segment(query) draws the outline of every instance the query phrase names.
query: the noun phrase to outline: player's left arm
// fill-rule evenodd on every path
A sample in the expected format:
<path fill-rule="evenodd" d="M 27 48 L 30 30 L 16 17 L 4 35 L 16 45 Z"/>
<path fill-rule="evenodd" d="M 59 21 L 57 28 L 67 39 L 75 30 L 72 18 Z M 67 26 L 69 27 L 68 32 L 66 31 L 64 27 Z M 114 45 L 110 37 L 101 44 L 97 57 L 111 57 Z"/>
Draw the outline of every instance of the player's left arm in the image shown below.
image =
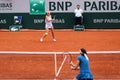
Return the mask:
<path fill-rule="evenodd" d="M 51 15 L 51 20 L 52 22 L 56 20 L 55 19 L 54 17 L 53 19 Z"/>
<path fill-rule="evenodd" d="M 77 60 L 75 65 L 72 61 L 70 64 L 71 69 L 74 70 L 78 70 L 79 68 L 80 61 L 78 60 Z"/>

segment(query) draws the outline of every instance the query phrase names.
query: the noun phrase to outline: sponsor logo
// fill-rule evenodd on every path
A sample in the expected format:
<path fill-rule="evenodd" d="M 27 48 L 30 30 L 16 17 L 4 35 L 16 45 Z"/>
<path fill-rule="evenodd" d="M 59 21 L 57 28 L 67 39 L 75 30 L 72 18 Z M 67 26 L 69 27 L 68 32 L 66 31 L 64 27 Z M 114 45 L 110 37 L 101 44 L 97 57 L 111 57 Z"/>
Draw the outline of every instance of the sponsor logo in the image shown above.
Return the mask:
<path fill-rule="evenodd" d="M 68 11 L 71 6 L 72 6 L 72 2 L 68 1 L 64 2 L 65 1 L 60 2 L 56 1 L 58 2 L 49 2 L 49 10 L 52 11 Z"/>
<path fill-rule="evenodd" d="M 99 23 L 97 24 L 106 23 L 115 23 L 113 24 L 117 23 L 120 23 L 120 19 L 93 19 L 93 23 Z"/>
<path fill-rule="evenodd" d="M 14 16 L 14 24 L 21 24 L 22 20 L 22 16 Z"/>
<path fill-rule="evenodd" d="M 12 0 L 1 0 L 0 3 L 0 10 L 12 10 L 13 5 Z"/>
<path fill-rule="evenodd" d="M 101 12 L 111 12 L 115 11 L 116 12 L 120 12 L 120 4 L 119 0 L 115 1 L 117 0 L 112 1 L 110 0 L 103 0 L 105 1 L 101 0 L 96 0 L 98 1 L 91 0 L 88 0 L 84 1 L 84 11 L 88 11 L 93 12 L 91 11 L 95 12 L 94 11 L 99 12 L 103 11 Z"/>
<path fill-rule="evenodd" d="M 0 19 L 0 24 L 6 24 L 6 19 Z"/>
<path fill-rule="evenodd" d="M 44 23 L 44 19 L 34 19 L 34 24 L 43 23 Z"/>
<path fill-rule="evenodd" d="M 30 14 L 45 14 L 45 0 L 30 0 Z"/>

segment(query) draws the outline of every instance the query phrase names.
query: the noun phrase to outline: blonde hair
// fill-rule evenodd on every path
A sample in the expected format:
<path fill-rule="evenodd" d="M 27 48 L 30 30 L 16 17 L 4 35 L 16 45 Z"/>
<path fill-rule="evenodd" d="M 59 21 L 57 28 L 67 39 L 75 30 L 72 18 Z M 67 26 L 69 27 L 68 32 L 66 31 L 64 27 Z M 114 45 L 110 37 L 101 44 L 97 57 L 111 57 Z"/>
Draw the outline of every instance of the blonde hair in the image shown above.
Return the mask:
<path fill-rule="evenodd" d="M 47 11 L 46 14 L 50 13 L 50 11 Z"/>

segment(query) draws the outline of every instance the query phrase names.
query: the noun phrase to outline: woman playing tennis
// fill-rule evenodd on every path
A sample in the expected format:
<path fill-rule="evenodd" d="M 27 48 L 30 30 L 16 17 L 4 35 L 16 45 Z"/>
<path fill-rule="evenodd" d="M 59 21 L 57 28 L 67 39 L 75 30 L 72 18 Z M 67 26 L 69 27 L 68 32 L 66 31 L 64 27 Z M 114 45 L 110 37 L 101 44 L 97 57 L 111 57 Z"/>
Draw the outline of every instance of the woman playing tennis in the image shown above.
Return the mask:
<path fill-rule="evenodd" d="M 74 80 L 93 80 L 93 76 L 90 69 L 89 64 L 89 59 L 87 55 L 86 51 L 84 48 L 80 49 L 80 53 L 81 55 L 77 57 L 77 61 L 75 65 L 73 62 L 70 63 L 71 67 L 73 70 L 77 70 L 79 68 L 80 69 L 80 73 L 76 76 Z"/>
<path fill-rule="evenodd" d="M 40 41 L 43 42 L 45 37 L 48 35 L 49 29 L 51 31 L 53 40 L 55 43 L 56 40 L 54 36 L 54 29 L 53 31 L 54 28 L 52 22 L 53 21 L 55 20 L 53 19 L 52 18 L 50 12 L 51 11 L 47 11 L 45 19 L 45 25 L 46 31 L 41 38 Z"/>

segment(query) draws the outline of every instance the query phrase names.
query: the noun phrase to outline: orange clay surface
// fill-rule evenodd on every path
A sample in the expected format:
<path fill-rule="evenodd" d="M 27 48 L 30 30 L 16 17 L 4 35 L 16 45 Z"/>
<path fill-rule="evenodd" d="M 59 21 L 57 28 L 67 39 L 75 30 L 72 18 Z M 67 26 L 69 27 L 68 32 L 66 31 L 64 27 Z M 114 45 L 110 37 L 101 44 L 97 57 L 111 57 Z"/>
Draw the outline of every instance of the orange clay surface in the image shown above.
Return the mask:
<path fill-rule="evenodd" d="M 91 31 L 77 32 L 71 31 L 73 30 L 67 31 L 68 30 L 63 31 L 55 30 L 55 36 L 57 41 L 55 42 L 52 41 L 51 33 L 46 37 L 42 43 L 39 41 L 40 37 L 44 34 L 44 31 L 41 31 L 37 30 L 35 31 L 28 31 L 14 32 L 4 31 L 0 31 L 0 51 L 18 51 L 47 52 L 59 52 L 70 51 L 74 52 L 79 51 L 80 48 L 84 48 L 88 51 L 120 51 L 120 31 Z M 24 80 L 28 79 L 33 80 L 37 79 L 38 80 L 52 80 L 55 76 L 54 59 L 54 55 L 50 54 L 49 55 L 33 54 L 2 54 L 1 52 L 0 57 L 0 80 L 5 80 L 9 79 L 14 80 L 20 80 L 20 79 Z M 120 80 L 120 53 L 116 54 L 88 54 L 88 55 L 90 59 L 90 67 L 92 72 L 95 79 L 96 80 L 105 80 L 103 79 L 112 80 Z M 70 69 L 69 65 L 65 62 L 60 73 L 58 77 L 59 80 L 71 80 L 79 73 L 79 69 L 78 71 L 74 71 Z M 57 55 L 57 67 L 59 68 L 60 65 L 62 61 L 63 60 L 62 55 Z M 76 57 L 79 55 L 72 55 L 73 56 L 73 60 L 75 63 Z"/>

